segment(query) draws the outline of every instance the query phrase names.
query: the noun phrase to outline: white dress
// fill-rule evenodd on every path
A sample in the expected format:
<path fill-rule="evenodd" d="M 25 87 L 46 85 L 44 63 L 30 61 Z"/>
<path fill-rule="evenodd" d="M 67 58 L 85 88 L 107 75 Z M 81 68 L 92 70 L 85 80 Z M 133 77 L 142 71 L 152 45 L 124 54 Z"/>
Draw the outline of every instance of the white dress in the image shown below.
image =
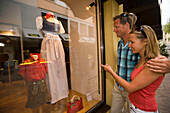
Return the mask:
<path fill-rule="evenodd" d="M 67 98 L 69 93 L 68 86 L 66 69 L 65 60 L 65 55 L 63 47 L 61 40 L 58 35 L 55 35 L 47 32 L 45 35 L 41 45 L 41 57 L 47 60 L 48 64 L 48 75 L 46 79 L 47 80 L 47 84 L 49 91 L 51 95 L 51 104 L 55 103 L 60 100 L 64 98 Z M 63 33 L 65 32 L 62 25 L 60 21 L 57 20 L 57 23 L 54 25 L 58 24 L 57 27 L 56 33 Z M 36 21 L 37 29 L 39 30 L 43 27 L 42 22 L 42 17 L 37 17 Z"/>

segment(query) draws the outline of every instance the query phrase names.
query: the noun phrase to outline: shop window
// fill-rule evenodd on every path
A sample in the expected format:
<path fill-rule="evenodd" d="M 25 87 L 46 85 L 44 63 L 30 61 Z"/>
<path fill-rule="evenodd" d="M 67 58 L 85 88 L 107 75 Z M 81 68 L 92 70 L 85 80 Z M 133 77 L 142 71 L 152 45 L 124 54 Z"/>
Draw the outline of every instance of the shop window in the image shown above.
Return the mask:
<path fill-rule="evenodd" d="M 70 109 L 74 109 L 78 100 L 83 106 L 78 111 L 79 113 L 90 112 L 97 112 L 97 110 L 105 105 L 105 91 L 104 87 L 105 85 L 103 71 L 102 74 L 99 64 L 104 62 L 103 55 L 99 46 L 102 41 L 102 39 L 95 26 L 99 26 L 96 19 L 97 19 L 96 10 L 98 6 L 93 6 L 90 10 L 86 11 L 86 6 L 90 5 L 92 1 L 85 0 L 81 1 L 65 1 L 63 2 L 59 0 L 37 0 L 37 6 L 25 2 L 13 1 L 3 1 L 2 4 L 10 4 L 10 9 L 6 8 L 2 5 L 0 5 L 3 13 L 8 12 L 8 10 L 13 11 L 17 10 L 17 14 L 11 14 L 5 21 L 1 14 L 0 17 L 0 23 L 7 25 L 17 26 L 17 32 L 12 32 L 15 34 L 1 34 L 5 32 L 0 29 L 0 70 L 0 85 L 5 86 L 1 90 L 6 93 L 0 99 L 7 98 L 12 94 L 15 95 L 8 100 L 4 101 L 4 103 L 1 107 L 1 112 L 18 112 L 22 110 L 25 112 L 31 112 L 35 110 L 42 110 L 46 113 L 57 111 L 62 113 L 66 113 Z M 72 98 L 75 102 L 68 105 Z M 16 24 L 16 17 L 19 18 Z M 4 108 L 9 107 L 8 111 Z M 11 19 L 15 16 L 14 20 Z"/>

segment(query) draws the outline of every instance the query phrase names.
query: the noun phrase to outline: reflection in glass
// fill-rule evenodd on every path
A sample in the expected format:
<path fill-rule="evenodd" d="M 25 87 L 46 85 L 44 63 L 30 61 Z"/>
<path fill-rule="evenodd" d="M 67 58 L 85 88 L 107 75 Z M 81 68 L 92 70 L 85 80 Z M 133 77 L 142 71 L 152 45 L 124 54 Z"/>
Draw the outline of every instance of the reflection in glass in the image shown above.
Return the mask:
<path fill-rule="evenodd" d="M 18 74 L 19 68 L 19 63 L 21 62 L 20 45 L 20 41 L 19 37 L 14 37 L 0 36 L 0 42 L 4 44 L 4 46 L 0 46 L 0 69 L 1 73 L 0 80 L 2 83 L 6 83 L 7 82 L 11 83 L 11 81 L 21 80 L 23 78 Z"/>
<path fill-rule="evenodd" d="M 84 108 L 79 111 L 84 113 L 102 100 L 102 94 L 97 93 L 102 89 L 99 89 L 98 84 L 100 84 L 98 64 L 98 52 L 96 30 L 96 23 L 95 6 L 91 7 L 88 11 L 84 8 L 94 1 L 85 0 L 76 2 L 68 0 L 64 2 L 57 0 L 37 0 L 38 5 L 25 2 L 25 1 L 20 2 L 16 1 L 1 1 L 0 5 L 2 14 L 0 17 L 0 23 L 11 26 L 17 26 L 18 28 L 17 34 L 7 34 L 6 31 L 0 29 L 0 44 L 4 46 L 0 46 L 0 82 L 2 86 L 1 92 L 5 92 L 6 94 L 0 93 L 0 101 L 5 104 L 0 105 L 2 112 L 15 112 L 19 113 L 32 112 L 43 112 L 47 113 L 54 112 L 67 112 L 67 103 L 77 94 L 82 100 Z M 62 24 L 63 32 L 58 32 L 54 29 L 62 30 L 58 26 L 50 27 L 42 28 L 45 23 L 45 14 L 50 11 L 53 13 L 55 18 Z M 52 81 L 55 83 L 64 83 L 63 79 L 59 79 L 64 77 L 64 73 L 59 76 L 56 74 L 62 71 L 60 64 L 55 64 L 55 62 L 60 61 L 58 57 L 62 58 L 65 65 L 66 74 L 65 79 L 66 86 L 52 85 Z M 42 104 L 35 105 L 36 101 L 39 101 L 40 95 L 33 98 L 30 95 L 38 94 L 36 92 L 41 90 L 44 91 L 43 88 L 47 88 L 48 94 L 43 93 Z M 42 62 L 35 58 L 34 53 L 41 54 L 41 58 L 45 59 L 48 69 L 48 73 L 41 70 L 44 66 Z M 65 88 L 70 91 L 65 96 L 53 101 L 51 92 L 58 92 L 54 94 L 57 98 L 58 97 Z M 27 77 L 23 73 L 27 72 L 27 76 L 41 77 L 42 73 L 47 77 L 39 80 L 27 80 Z M 63 54 L 57 54 L 59 44 Z M 29 109 L 24 106 L 28 104 L 34 105 Z M 52 50 L 55 50 L 55 56 L 50 55 Z M 29 62 L 25 62 L 31 58 L 35 60 Z M 6 83 L 12 84 L 9 86 L 3 85 Z M 36 87 L 35 84 L 38 84 L 45 83 Z M 10 97 L 11 102 L 5 99 Z M 8 106 L 8 111 L 4 108 Z M 49 76 L 52 75 L 49 82 Z M 41 52 L 42 48 L 46 48 Z M 30 98 L 34 101 L 30 102 Z M 9 15 L 4 15 L 8 12 Z M 49 28 L 53 31 L 48 31 Z M 54 43 L 48 46 L 49 43 Z M 57 77 L 53 76 L 55 73 Z M 4 6 L 10 6 L 7 8 Z M 39 23 L 37 25 L 37 19 Z M 45 82 L 43 81 L 47 81 L 47 85 Z M 31 86 L 32 90 L 29 90 Z"/>

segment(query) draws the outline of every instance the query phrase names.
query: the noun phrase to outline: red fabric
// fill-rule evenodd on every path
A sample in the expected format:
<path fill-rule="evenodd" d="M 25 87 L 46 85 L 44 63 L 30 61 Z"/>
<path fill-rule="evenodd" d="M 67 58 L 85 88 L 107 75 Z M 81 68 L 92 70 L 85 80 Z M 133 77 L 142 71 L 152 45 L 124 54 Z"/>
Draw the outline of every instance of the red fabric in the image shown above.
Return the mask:
<path fill-rule="evenodd" d="M 53 18 L 56 16 L 52 13 L 50 12 L 49 11 L 46 15 L 46 19 L 47 19 L 51 16 Z"/>
<path fill-rule="evenodd" d="M 74 102 L 73 103 L 69 102 L 67 104 L 67 113 L 76 113 L 82 109 L 83 109 L 83 105 L 82 98 L 79 99 L 81 100 L 74 100 Z"/>
<path fill-rule="evenodd" d="M 35 81 L 45 79 L 47 72 L 48 74 L 48 69 L 47 64 L 45 60 L 45 59 L 40 58 L 40 54 L 36 53 L 31 53 L 30 56 L 31 56 L 30 59 L 26 59 L 22 64 L 20 64 L 21 67 L 20 68 L 19 75 L 20 73 L 22 77 L 26 80 L 31 81 Z M 39 56 L 37 60 L 35 61 L 32 56 L 33 55 L 37 55 Z"/>
<path fill-rule="evenodd" d="M 130 94 L 129 95 L 129 99 L 134 106 L 144 111 L 153 112 L 157 111 L 157 105 L 158 107 L 155 96 L 157 88 L 159 87 L 165 75 L 161 77 L 160 77 L 148 86 L 144 88 Z M 132 71 L 131 76 L 131 80 L 133 80 L 143 69 L 143 68 L 145 65 L 141 66 L 140 68 L 136 68 Z"/>

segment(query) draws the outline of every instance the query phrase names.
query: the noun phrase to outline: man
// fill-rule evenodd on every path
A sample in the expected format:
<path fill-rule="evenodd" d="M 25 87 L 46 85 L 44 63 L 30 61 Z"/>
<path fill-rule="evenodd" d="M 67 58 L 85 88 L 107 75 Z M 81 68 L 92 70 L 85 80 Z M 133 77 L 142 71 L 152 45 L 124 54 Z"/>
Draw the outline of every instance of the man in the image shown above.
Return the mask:
<path fill-rule="evenodd" d="M 117 37 L 119 37 L 122 39 L 118 42 L 117 59 L 117 74 L 121 77 L 129 82 L 131 81 L 131 77 L 130 75 L 135 66 L 140 58 L 139 54 L 133 54 L 131 50 L 132 49 L 128 47 L 129 42 L 128 41 L 129 34 L 132 30 L 133 26 L 135 23 L 137 19 L 136 15 L 132 13 L 122 13 L 122 14 L 115 17 L 114 18 L 114 32 L 116 33 Z M 111 113 L 122 113 L 122 110 L 124 106 L 125 102 L 129 101 L 128 100 L 128 92 L 127 92 L 117 83 L 115 83 L 114 88 L 112 92 L 112 100 Z M 127 111 L 129 111 L 128 107 L 127 105 Z"/>
<path fill-rule="evenodd" d="M 121 77 L 129 82 L 131 81 L 131 73 L 140 58 L 139 54 L 133 54 L 131 50 L 132 49 L 128 47 L 129 42 L 128 41 L 129 33 L 133 30 L 135 23 L 137 19 L 136 15 L 132 13 L 122 13 L 122 14 L 115 17 L 114 18 L 114 32 L 116 33 L 117 37 L 119 37 L 122 39 L 118 42 L 117 59 L 117 74 Z M 128 99 L 128 94 L 118 83 L 114 83 L 114 88 L 112 92 L 112 98 L 111 113 L 116 113 L 129 112 Z M 163 73 L 169 73 L 170 71 L 170 60 L 163 56 L 161 56 L 151 60 L 147 62 L 149 63 L 147 64 L 150 68 L 151 66 L 151 71 Z M 123 111 L 123 109 L 126 101 L 127 103 L 127 109 Z"/>

